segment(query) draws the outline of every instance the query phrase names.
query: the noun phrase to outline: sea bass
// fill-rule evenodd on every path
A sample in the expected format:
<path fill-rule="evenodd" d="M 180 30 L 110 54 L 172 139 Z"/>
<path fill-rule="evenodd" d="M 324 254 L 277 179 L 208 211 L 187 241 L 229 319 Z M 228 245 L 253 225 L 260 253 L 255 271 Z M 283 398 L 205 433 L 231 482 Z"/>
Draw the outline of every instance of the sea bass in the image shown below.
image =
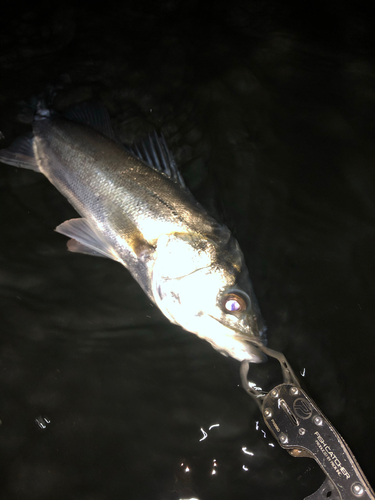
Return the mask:
<path fill-rule="evenodd" d="M 195 199 L 186 187 L 163 137 L 154 134 L 130 148 L 123 146 L 115 137 L 107 111 L 99 105 L 82 104 L 61 115 L 39 104 L 33 123 L 33 132 L 16 140 L 9 148 L 0 151 L 0 162 L 41 172 L 65 196 L 81 217 L 66 221 L 57 227 L 56 231 L 69 237 L 68 250 L 115 259 L 126 267 L 148 296 L 170 321 L 210 342 L 215 349 L 240 361 L 261 362 L 265 357 L 256 346 L 264 345 L 264 325 L 241 250 L 227 227 L 218 223 Z"/>

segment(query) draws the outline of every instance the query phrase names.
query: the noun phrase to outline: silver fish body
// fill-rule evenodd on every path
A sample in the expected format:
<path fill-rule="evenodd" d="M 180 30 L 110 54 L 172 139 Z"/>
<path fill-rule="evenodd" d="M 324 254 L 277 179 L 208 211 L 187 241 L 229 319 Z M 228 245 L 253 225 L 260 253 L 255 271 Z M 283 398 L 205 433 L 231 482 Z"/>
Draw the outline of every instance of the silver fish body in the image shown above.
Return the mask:
<path fill-rule="evenodd" d="M 82 218 L 64 222 L 56 230 L 72 238 L 67 247 L 72 251 L 105 256 L 120 262 L 127 268 L 149 297 L 171 321 L 207 340 L 218 350 L 239 360 L 261 361 L 265 358 L 256 346 L 263 343 L 263 323 L 241 250 L 228 229 L 213 219 L 184 187 L 172 176 L 158 170 L 122 147 L 114 138 L 107 122 L 103 133 L 84 123 L 43 110 L 37 115 L 33 125 L 33 137 L 30 141 L 30 153 L 20 154 L 14 146 L 0 152 L 0 160 L 6 163 L 33 169 L 42 172 L 73 206 Z"/>

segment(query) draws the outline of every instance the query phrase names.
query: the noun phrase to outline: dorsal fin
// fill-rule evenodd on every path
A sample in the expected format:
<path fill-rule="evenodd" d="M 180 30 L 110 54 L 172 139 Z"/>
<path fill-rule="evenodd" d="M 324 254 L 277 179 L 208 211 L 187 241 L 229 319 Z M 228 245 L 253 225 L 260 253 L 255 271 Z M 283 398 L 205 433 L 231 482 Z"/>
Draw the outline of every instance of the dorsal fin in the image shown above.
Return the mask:
<path fill-rule="evenodd" d="M 163 135 L 159 136 L 155 131 L 151 134 L 148 134 L 148 136 L 135 143 L 128 148 L 130 153 L 147 163 L 157 170 L 165 174 L 185 189 L 188 190 L 186 186 L 183 178 L 178 168 L 174 158 L 168 147 Z"/>
<path fill-rule="evenodd" d="M 111 123 L 110 117 L 106 108 L 101 103 L 91 103 L 85 102 L 74 106 L 66 111 L 63 115 L 68 119 L 88 125 L 104 135 L 117 142 Z"/>

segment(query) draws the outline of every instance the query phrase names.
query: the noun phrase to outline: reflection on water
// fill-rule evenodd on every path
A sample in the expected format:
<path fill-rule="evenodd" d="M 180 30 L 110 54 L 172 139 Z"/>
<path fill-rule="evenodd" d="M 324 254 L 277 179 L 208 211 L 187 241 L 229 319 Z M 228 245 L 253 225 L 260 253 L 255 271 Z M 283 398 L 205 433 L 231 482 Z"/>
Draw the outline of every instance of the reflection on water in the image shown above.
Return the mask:
<path fill-rule="evenodd" d="M 375 483 L 371 452 L 375 434 L 369 423 L 375 406 L 367 391 L 373 374 L 375 200 L 373 159 L 374 67 L 372 55 L 365 51 L 366 18 L 343 16 L 330 37 L 329 16 L 322 16 L 322 30 L 305 30 L 306 18 L 296 19 L 289 10 L 267 2 L 202 13 L 202 20 L 191 14 L 189 5 L 163 1 L 158 9 L 130 3 L 117 11 L 99 12 L 63 7 L 53 13 L 32 10 L 13 17 L 1 35 L 3 42 L 0 129 L 5 136 L 4 146 L 26 128 L 31 115 L 26 101 L 64 73 L 66 83 L 55 98 L 58 110 L 84 99 L 100 99 L 108 108 L 118 135 L 127 144 L 155 128 L 163 132 L 191 189 L 200 201 L 230 226 L 242 246 L 268 330 L 270 347 L 283 351 L 319 406 L 347 440 L 371 483 Z M 0 176 L 0 286 L 1 302 L 0 427 L 1 497 L 5 499 L 158 499 L 163 500 L 244 498 L 300 499 L 316 490 L 324 478 L 311 459 L 294 459 L 274 444 L 256 407 L 240 386 L 238 363 L 215 352 L 206 342 L 170 324 L 150 302 L 124 269 L 113 262 L 66 252 L 66 239 L 52 230 L 76 213 L 41 175 L 1 165 Z M 254 366 L 249 376 L 256 384 L 259 374 L 272 386 L 265 369 Z"/>

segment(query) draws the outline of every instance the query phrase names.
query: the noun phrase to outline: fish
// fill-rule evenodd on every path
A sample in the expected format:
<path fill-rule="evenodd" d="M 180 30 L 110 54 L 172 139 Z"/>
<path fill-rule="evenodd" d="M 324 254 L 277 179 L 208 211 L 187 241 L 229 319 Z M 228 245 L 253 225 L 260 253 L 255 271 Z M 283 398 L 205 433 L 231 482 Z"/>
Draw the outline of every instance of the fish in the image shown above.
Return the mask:
<path fill-rule="evenodd" d="M 62 113 L 54 112 L 53 107 L 40 101 L 35 112 L 31 132 L 18 138 L 7 148 L 0 150 L 0 161 L 6 164 L 42 173 L 65 197 L 80 216 L 62 223 L 54 230 L 70 238 L 67 245 L 69 251 L 113 259 L 127 268 L 149 298 L 171 322 L 209 342 L 221 354 L 243 361 L 258 363 L 265 361 L 266 357 L 260 349 L 266 342 L 264 323 L 240 246 L 228 228 L 211 216 L 195 198 L 186 185 L 163 136 L 155 133 L 128 147 L 116 138 L 108 112 L 100 103 L 82 103 Z"/>

